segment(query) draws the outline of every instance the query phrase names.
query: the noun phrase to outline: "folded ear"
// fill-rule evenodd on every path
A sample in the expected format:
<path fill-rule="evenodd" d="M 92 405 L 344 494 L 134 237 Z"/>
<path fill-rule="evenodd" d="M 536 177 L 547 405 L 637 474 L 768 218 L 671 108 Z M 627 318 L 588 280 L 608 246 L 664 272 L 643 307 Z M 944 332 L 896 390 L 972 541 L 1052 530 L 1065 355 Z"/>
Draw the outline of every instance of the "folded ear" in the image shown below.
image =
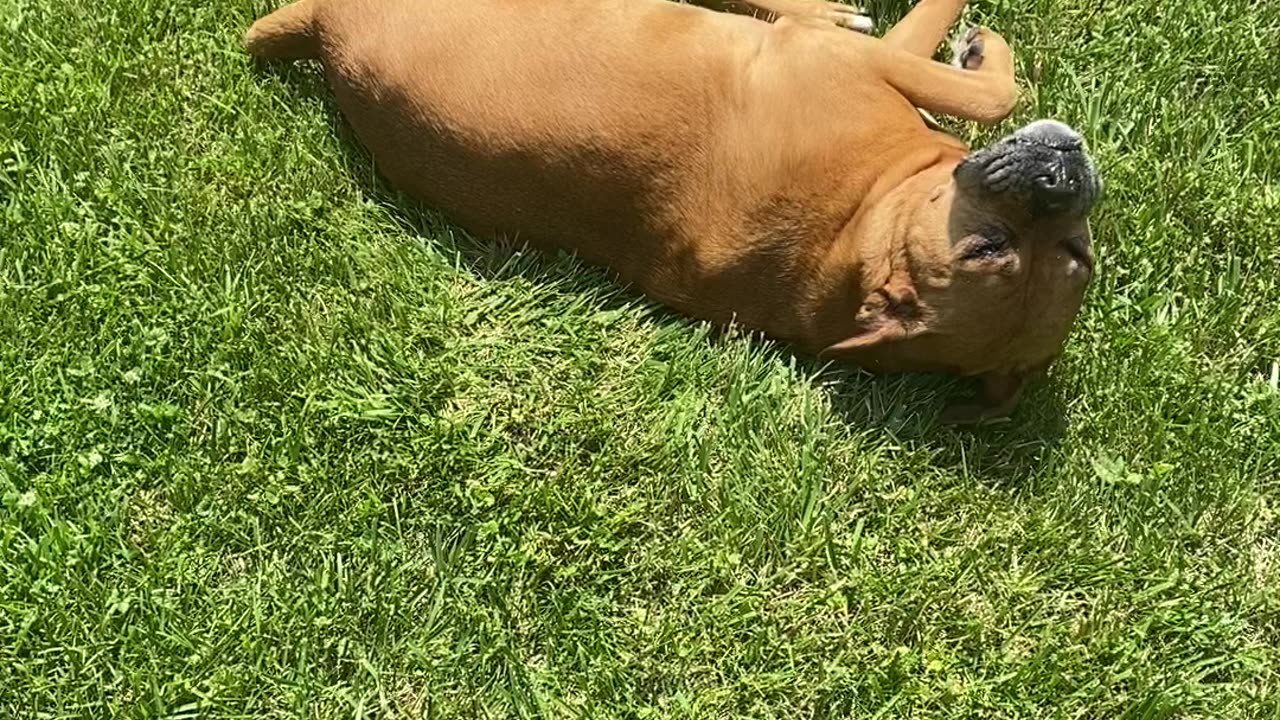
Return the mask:
<path fill-rule="evenodd" d="M 820 351 L 818 357 L 823 360 L 838 359 L 863 350 L 893 342 L 908 340 L 926 334 L 927 328 L 922 305 L 912 287 L 886 288 L 872 293 L 865 299 L 855 318 L 853 335 Z"/>

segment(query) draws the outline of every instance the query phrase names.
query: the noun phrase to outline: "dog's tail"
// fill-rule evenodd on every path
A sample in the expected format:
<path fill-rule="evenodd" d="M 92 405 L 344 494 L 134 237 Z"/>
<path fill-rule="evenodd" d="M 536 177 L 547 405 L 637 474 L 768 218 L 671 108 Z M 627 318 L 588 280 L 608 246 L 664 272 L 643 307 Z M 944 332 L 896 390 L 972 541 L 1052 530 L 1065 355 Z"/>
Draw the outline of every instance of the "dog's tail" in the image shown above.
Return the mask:
<path fill-rule="evenodd" d="M 297 0 L 256 21 L 246 32 L 243 40 L 246 50 L 254 56 L 271 59 L 305 59 L 318 57 L 320 50 L 319 28 L 316 16 L 316 7 L 323 0 Z"/>

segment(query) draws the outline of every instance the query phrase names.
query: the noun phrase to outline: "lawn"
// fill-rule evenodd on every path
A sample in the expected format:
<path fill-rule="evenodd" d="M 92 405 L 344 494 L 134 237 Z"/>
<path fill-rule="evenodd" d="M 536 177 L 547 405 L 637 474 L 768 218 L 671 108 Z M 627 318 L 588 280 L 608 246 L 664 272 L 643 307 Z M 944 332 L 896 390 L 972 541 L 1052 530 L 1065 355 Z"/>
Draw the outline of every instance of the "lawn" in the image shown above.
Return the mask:
<path fill-rule="evenodd" d="M 505 718 L 1280 718 L 1280 4 L 1250 0 L 990 0 L 969 9 L 1014 44 L 1026 99 L 1011 121 L 991 131 L 953 125 L 977 144 L 1042 115 L 1063 119 L 1085 132 L 1108 182 L 1094 225 L 1100 271 L 1064 359 L 1007 422 L 966 432 L 937 426 L 937 412 L 966 385 L 938 377 L 875 377 L 821 365 L 771 342 L 689 321 L 656 307 L 569 258 L 542 258 L 469 238 L 385 186 L 338 117 L 314 65 L 259 68 L 239 51 L 239 33 L 268 6 L 247 0 L 0 0 L 0 717 Z M 897 0 L 870 5 L 883 27 L 907 8 Z"/>

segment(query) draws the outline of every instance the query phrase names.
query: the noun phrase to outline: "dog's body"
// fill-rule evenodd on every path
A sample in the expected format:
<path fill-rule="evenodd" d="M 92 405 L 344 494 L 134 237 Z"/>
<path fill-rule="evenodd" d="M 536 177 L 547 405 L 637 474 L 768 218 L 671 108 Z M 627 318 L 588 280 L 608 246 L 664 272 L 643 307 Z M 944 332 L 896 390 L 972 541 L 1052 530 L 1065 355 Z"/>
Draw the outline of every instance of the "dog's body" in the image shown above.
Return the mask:
<path fill-rule="evenodd" d="M 1000 215 L 1000 225 L 1079 235 L 1088 202 L 1067 212 L 1038 212 L 1035 193 L 993 193 L 987 166 L 967 190 L 958 169 L 970 155 L 966 145 L 926 124 L 916 107 L 992 123 L 1008 113 L 1015 99 L 1010 53 L 998 36 L 985 30 L 969 36 L 967 70 L 928 59 L 964 0 L 926 0 L 881 40 L 847 31 L 847 9 L 809 0 L 758 0 L 754 5 L 785 16 L 777 22 L 654 0 L 303 0 L 255 23 L 245 40 L 255 55 L 322 58 L 341 108 L 387 178 L 473 232 L 515 237 L 539 247 L 569 249 L 682 312 L 720 322 L 732 322 L 878 370 L 942 370 L 986 378 L 988 408 L 970 409 L 971 418 L 1006 411 L 1024 376 L 1047 365 L 1060 351 L 1088 276 L 1080 244 L 1036 251 L 1020 247 L 1006 258 L 960 257 L 989 215 Z"/>

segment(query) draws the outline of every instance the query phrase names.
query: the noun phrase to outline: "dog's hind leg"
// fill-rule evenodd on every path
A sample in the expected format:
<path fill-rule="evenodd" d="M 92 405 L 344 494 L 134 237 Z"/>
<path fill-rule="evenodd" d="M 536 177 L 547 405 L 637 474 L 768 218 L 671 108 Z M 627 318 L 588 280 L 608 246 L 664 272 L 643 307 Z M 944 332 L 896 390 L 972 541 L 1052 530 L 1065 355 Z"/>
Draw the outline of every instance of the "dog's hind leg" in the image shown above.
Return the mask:
<path fill-rule="evenodd" d="M 957 66 L 947 65 L 897 47 L 883 46 L 873 55 L 877 72 L 916 107 L 986 124 L 994 124 L 1008 115 L 1016 105 L 1018 96 L 1012 53 L 1002 36 L 985 28 L 976 28 L 963 35 L 963 45 L 957 58 L 961 62 Z"/>
<path fill-rule="evenodd" d="M 257 57 L 279 59 L 304 59 L 316 57 L 320 52 L 316 13 L 317 5 L 323 0 L 297 0 L 257 20 L 245 33 L 243 41 L 247 51 Z"/>
<path fill-rule="evenodd" d="M 957 21 L 966 4 L 966 0 L 921 0 L 899 22 L 888 30 L 882 38 L 884 42 L 921 57 L 932 58 L 935 52 L 946 37 L 950 29 Z"/>

